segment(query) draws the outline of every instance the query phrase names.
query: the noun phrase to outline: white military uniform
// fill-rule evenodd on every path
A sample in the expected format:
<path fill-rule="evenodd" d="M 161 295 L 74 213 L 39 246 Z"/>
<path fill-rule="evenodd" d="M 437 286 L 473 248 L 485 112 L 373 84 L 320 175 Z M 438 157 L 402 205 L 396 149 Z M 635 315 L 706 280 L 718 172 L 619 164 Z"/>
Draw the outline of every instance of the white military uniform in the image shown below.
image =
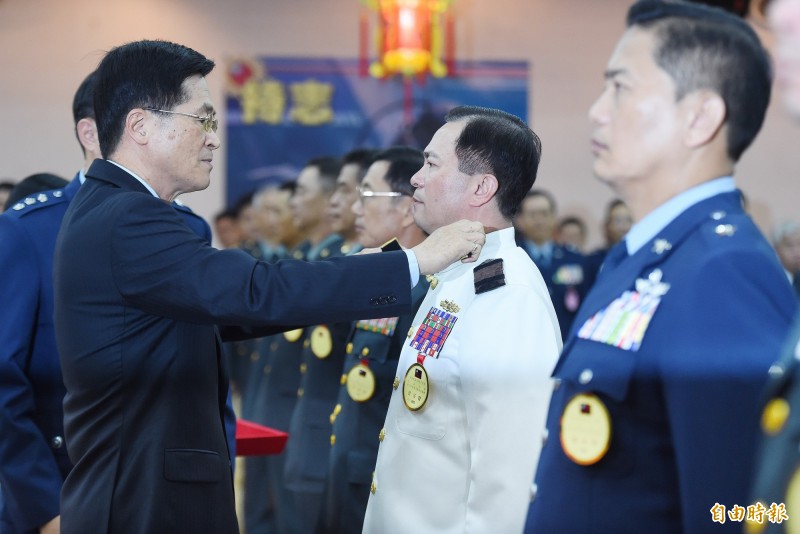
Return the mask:
<path fill-rule="evenodd" d="M 397 376 L 383 431 L 363 531 L 367 533 L 514 533 L 523 530 L 552 387 L 550 376 L 562 347 L 559 325 L 543 278 L 526 253 L 515 245 L 513 227 L 488 234 L 479 262 L 468 264 L 456 263 L 436 275 L 413 323 L 399 360 Z M 407 408 L 402 397 L 407 369 L 419 360 L 420 347 L 411 348 L 430 312 L 449 317 L 449 333 L 436 356 L 430 353 L 422 361 L 428 376 L 429 392 L 425 405 L 416 412 Z M 497 258 L 502 259 L 505 285 L 476 295 L 473 270 L 485 261 Z"/>

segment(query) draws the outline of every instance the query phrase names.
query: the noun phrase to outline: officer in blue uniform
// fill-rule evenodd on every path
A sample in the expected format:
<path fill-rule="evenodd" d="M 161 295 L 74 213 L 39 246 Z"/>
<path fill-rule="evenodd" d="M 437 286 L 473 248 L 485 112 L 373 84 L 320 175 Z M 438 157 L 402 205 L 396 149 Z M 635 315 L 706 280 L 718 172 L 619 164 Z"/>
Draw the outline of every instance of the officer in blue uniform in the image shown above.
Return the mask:
<path fill-rule="evenodd" d="M 583 254 L 567 246 L 556 244 L 553 239 L 556 222 L 556 203 L 551 194 L 541 189 L 534 189 L 527 194 L 515 219 L 515 225 L 517 229 L 517 244 L 527 252 L 540 271 L 547 285 L 562 333 L 562 339 L 566 338 L 578 309 L 593 282 L 596 272 Z"/>
<path fill-rule="evenodd" d="M 392 391 L 396 388 L 398 359 L 412 321 L 428 289 L 428 282 L 421 280 L 412 292 L 413 310 L 408 314 L 398 317 L 353 322 L 347 344 L 337 401 L 330 416 L 332 426 L 329 465 L 322 516 L 317 530 L 321 533 L 361 533 L 385 417 Z M 410 182 L 411 177 L 423 166 L 424 158 L 421 151 L 408 147 L 394 147 L 377 153 L 361 184 L 359 198 L 353 206 L 359 242 L 370 248 L 380 247 L 393 239 L 400 246 L 410 248 L 423 241 L 426 234 L 414 222 L 411 205 L 414 189 Z"/>
<path fill-rule="evenodd" d="M 691 3 L 643 0 L 629 8 L 628 27 L 607 64 L 605 89 L 590 110 L 595 174 L 629 205 L 635 223 L 623 241 L 610 250 L 593 287 L 581 306 L 554 373 L 555 384 L 526 526 L 528 533 L 633 532 L 655 533 L 741 531 L 751 485 L 759 415 L 759 400 L 773 359 L 785 335 L 795 308 L 793 293 L 772 249 L 746 213 L 732 177 L 735 163 L 759 131 L 769 102 L 771 73 L 768 56 L 755 33 L 744 21 L 724 11 Z"/>

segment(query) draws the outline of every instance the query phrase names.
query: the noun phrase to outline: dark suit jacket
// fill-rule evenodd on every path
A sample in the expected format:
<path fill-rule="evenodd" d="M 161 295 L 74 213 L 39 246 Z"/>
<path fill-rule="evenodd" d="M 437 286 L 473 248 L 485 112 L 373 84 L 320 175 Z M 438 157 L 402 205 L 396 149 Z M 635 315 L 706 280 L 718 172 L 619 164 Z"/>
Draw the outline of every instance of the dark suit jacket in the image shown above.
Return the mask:
<path fill-rule="evenodd" d="M 595 283 L 581 307 L 554 373 L 556 385 L 549 408 L 546 437 L 536 473 L 535 493 L 528 516 L 527 533 L 623 532 L 684 533 L 742 531 L 743 524 L 729 521 L 723 525 L 712 522 L 711 508 L 716 504 L 747 507 L 758 431 L 760 395 L 768 377 L 767 372 L 785 337 L 795 308 L 793 293 L 774 252 L 743 209 L 738 191 L 714 196 L 689 207 L 633 255 L 614 265 L 624 242 L 611 249 Z M 611 428 L 607 451 L 595 464 L 582 465 L 569 459 L 561 434 L 564 409 L 577 394 L 592 393 L 607 407 Z M 649 283 L 658 279 L 663 294 L 648 324 L 634 305 L 650 293 Z M 634 332 L 644 332 L 639 346 L 626 344 Z M 602 410 L 586 407 L 580 414 L 602 414 Z M 640 319 L 631 330 L 627 318 Z"/>
<path fill-rule="evenodd" d="M 236 250 L 218 251 L 191 232 L 168 204 L 152 196 L 133 176 L 107 161 L 96 161 L 87 172 L 87 180 L 67 210 L 56 246 L 54 277 L 56 333 L 67 393 L 65 399 L 65 430 L 74 466 L 62 489 L 62 530 L 63 534 L 93 532 L 193 532 L 238 533 L 231 473 L 223 423 L 228 378 L 216 324 L 249 326 L 264 336 L 270 326 L 318 323 L 331 318 L 377 317 L 408 311 L 410 303 L 408 262 L 402 253 L 382 254 L 313 263 L 285 261 L 270 266 Z"/>

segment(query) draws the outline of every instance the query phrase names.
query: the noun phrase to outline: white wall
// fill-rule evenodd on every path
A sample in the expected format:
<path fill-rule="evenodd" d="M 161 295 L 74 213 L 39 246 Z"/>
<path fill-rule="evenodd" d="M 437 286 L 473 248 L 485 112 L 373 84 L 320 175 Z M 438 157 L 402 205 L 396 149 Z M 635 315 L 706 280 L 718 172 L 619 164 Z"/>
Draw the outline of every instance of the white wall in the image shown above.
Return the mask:
<path fill-rule="evenodd" d="M 161 38 L 183 43 L 218 61 L 219 68 L 208 78 L 219 108 L 223 108 L 223 63 L 228 57 L 268 55 L 356 57 L 358 53 L 358 14 L 362 4 L 359 0 L 0 0 L 0 116 L 2 123 L 0 176 L 18 180 L 35 172 L 49 171 L 70 178 L 81 164 L 80 150 L 72 132 L 71 99 L 80 82 L 96 65 L 105 51 L 121 43 L 144 38 Z M 543 159 L 537 184 L 552 191 L 559 201 L 561 214 L 578 213 L 596 227 L 611 193 L 592 178 L 586 112 L 601 88 L 603 67 L 623 27 L 624 15 L 630 0 L 454 0 L 457 17 L 456 49 L 458 59 L 523 59 L 531 62 L 530 122 L 543 141 Z M 785 117 L 778 97 L 774 99 L 763 132 L 738 166 L 737 181 L 749 197 L 756 221 L 766 230 L 778 219 L 800 217 L 794 208 L 800 196 L 800 182 L 795 175 L 800 168 L 800 150 L 796 149 L 800 128 Z M 225 147 L 223 114 L 222 147 L 216 154 L 211 186 L 206 191 L 185 195 L 182 199 L 209 220 L 222 205 L 224 193 Z M 599 242 L 599 230 L 592 228 L 591 242 Z"/>

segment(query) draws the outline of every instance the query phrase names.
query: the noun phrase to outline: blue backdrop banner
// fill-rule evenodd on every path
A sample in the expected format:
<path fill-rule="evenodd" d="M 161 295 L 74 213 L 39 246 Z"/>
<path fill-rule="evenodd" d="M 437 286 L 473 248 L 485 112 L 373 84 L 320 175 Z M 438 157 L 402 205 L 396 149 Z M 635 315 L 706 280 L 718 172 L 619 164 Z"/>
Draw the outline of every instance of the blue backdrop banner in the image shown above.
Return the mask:
<path fill-rule="evenodd" d="M 443 123 L 444 114 L 454 106 L 467 104 L 501 109 L 528 120 L 528 66 L 526 62 L 497 61 L 475 62 L 455 62 L 455 76 L 406 80 L 399 76 L 381 80 L 363 75 L 362 64 L 356 59 L 266 58 L 230 60 L 227 65 L 226 114 L 227 124 L 227 205 L 232 205 L 238 198 L 266 184 L 292 181 L 310 158 L 326 155 L 338 157 L 355 148 L 381 148 L 401 144 L 424 148 L 437 128 Z"/>

